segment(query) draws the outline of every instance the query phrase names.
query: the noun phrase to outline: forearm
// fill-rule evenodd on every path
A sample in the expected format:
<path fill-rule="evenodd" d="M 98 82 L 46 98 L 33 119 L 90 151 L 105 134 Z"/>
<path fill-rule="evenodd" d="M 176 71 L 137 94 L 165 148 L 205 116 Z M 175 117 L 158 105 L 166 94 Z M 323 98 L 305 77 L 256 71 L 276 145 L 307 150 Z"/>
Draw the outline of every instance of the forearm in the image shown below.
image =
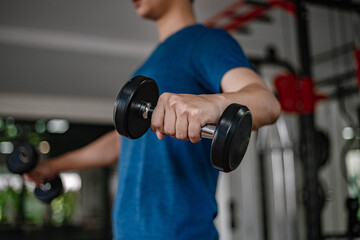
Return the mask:
<path fill-rule="evenodd" d="M 224 77 L 221 87 L 224 93 L 220 94 L 222 98 L 219 105 L 224 109 L 231 103 L 238 103 L 247 106 L 251 111 L 253 119 L 253 130 L 256 130 L 262 126 L 274 123 L 281 113 L 281 107 L 274 95 L 255 72 L 249 69 L 243 68 L 239 68 L 228 72 Z"/>
<path fill-rule="evenodd" d="M 254 84 L 255 85 L 250 85 L 236 92 L 229 92 L 220 94 L 217 96 L 211 96 L 220 100 L 217 101 L 222 111 L 224 111 L 226 107 L 232 103 L 236 103 L 247 106 L 250 110 L 252 114 L 253 120 L 253 130 L 256 130 L 262 126 L 274 123 L 277 119 L 281 111 L 279 103 L 270 91 Z"/>
<path fill-rule="evenodd" d="M 79 149 L 59 156 L 53 159 L 47 163 L 56 173 L 60 172 L 74 170 L 80 170 L 111 165 L 117 161 L 120 148 L 120 137 L 116 131 L 113 131 L 106 134 L 95 141 L 84 147 Z"/>

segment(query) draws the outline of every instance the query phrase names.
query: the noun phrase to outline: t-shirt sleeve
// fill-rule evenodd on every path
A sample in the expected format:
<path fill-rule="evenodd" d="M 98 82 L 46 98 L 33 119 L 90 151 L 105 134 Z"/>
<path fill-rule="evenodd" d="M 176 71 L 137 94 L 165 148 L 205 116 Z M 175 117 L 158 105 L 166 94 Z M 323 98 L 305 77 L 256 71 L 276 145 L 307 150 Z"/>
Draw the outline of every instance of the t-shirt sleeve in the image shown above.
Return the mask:
<path fill-rule="evenodd" d="M 191 62 L 197 79 L 201 85 L 211 93 L 217 93 L 221 92 L 221 79 L 226 72 L 234 68 L 241 67 L 253 68 L 248 60 L 239 44 L 228 33 L 223 30 L 217 29 L 207 29 L 198 40 L 192 52 Z"/>

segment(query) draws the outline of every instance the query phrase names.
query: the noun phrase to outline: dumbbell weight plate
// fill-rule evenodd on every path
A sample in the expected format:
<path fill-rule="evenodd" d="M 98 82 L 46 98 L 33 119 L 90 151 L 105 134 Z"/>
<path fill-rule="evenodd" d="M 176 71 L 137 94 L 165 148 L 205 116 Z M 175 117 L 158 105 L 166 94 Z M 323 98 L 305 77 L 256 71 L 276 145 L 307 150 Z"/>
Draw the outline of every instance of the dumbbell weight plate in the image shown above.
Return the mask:
<path fill-rule="evenodd" d="M 219 121 L 214 136 L 211 147 L 211 159 L 213 166 L 225 172 L 229 172 L 236 169 L 241 162 L 245 154 L 250 138 L 252 127 L 252 116 L 248 108 L 245 106 L 237 104 L 231 104 L 226 108 Z"/>
<path fill-rule="evenodd" d="M 36 152 L 31 145 L 24 143 L 15 146 L 14 151 L 7 157 L 6 162 L 7 167 L 10 172 L 18 174 L 22 174 L 26 172 L 28 172 L 36 166 L 38 159 L 37 153 Z"/>
<path fill-rule="evenodd" d="M 141 136 L 149 129 L 151 122 L 151 118 L 143 119 L 140 113 L 140 107 L 142 103 L 147 102 L 151 103 L 152 107 L 156 106 L 159 96 L 159 91 L 157 85 L 153 79 L 143 76 L 136 76 L 126 83 L 120 91 L 115 103 L 114 114 L 114 121 L 116 129 L 120 135 L 133 139 L 139 138 Z"/>
<path fill-rule="evenodd" d="M 41 186 L 35 188 L 34 193 L 35 196 L 41 201 L 47 203 L 51 202 L 52 200 L 62 194 L 63 187 L 61 179 L 59 176 L 56 176 L 55 178 L 49 181 L 47 180 L 43 182 Z"/>

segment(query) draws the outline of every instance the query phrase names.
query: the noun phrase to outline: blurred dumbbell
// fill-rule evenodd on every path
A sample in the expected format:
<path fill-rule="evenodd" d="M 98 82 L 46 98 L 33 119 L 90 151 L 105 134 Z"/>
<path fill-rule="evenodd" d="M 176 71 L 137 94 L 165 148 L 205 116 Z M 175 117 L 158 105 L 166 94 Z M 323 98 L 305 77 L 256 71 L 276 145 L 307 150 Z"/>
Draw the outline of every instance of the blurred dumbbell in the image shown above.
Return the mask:
<path fill-rule="evenodd" d="M 38 155 L 36 151 L 30 144 L 23 143 L 16 146 L 14 151 L 10 154 L 6 160 L 6 164 L 9 171 L 13 173 L 19 174 L 23 174 L 29 172 L 37 165 L 38 161 Z M 34 193 L 36 197 L 41 201 L 47 203 L 51 202 L 53 199 L 62 194 L 63 187 L 62 182 L 58 174 L 56 177 L 50 180 L 46 180 L 37 187 L 35 188 Z"/>

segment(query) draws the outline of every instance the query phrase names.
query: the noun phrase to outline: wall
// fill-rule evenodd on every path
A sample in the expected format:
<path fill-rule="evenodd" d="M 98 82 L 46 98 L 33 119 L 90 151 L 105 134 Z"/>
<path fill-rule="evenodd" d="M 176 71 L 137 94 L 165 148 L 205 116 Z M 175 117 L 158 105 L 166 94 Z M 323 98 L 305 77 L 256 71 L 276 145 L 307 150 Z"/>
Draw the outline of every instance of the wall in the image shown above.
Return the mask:
<path fill-rule="evenodd" d="M 155 25 L 138 18 L 132 8 L 130 1 L 97 1 L 93 0 L 69 1 L 54 1 L 36 0 L 24 2 L 1 0 L 0 7 L 0 116 L 12 115 L 21 118 L 31 119 L 38 118 L 66 118 L 74 122 L 112 123 L 112 108 L 117 92 L 133 71 L 151 51 L 157 43 L 157 37 Z M 229 175 L 221 175 L 218 192 L 219 211 L 218 224 L 222 239 L 262 239 L 262 213 L 259 174 L 259 161 L 256 156 L 255 133 L 253 133 L 252 143 L 245 159 L 239 170 Z M 344 210 L 344 199 L 346 195 L 346 185 L 339 171 L 340 153 L 344 142 L 341 138 L 342 127 L 348 126 L 338 110 L 336 100 L 319 105 L 316 120 L 318 127 L 329 133 L 331 140 L 331 159 L 321 172 L 321 178 L 325 188 L 327 202 L 323 215 L 324 232 L 343 231 L 346 225 L 346 214 Z M 350 24 L 350 18 L 345 16 L 345 25 L 340 13 L 317 7 L 310 7 L 311 52 L 314 57 L 314 78 L 318 81 L 352 67 L 351 52 L 348 56 L 348 61 L 341 58 L 334 61 L 319 61 L 320 53 L 354 39 Z M 240 42 L 247 55 L 263 57 L 266 47 L 271 43 L 277 50 L 279 57 L 289 62 L 297 69 L 298 54 L 297 49 L 296 27 L 293 17 L 280 10 L 273 10 L 268 14 L 272 22 L 255 22 L 248 26 L 248 34 L 234 33 L 234 37 Z M 301 163 L 297 155 L 298 137 L 297 117 L 285 116 L 294 146 L 296 173 L 296 188 L 298 212 L 298 231 L 299 239 L 305 238 L 303 209 L 301 199 L 302 183 Z M 195 0 L 195 8 L 199 21 L 202 22 L 234 1 L 230 0 Z M 229 204 L 230 199 L 236 200 L 236 213 L 237 227 L 234 232 L 229 226 L 230 217 Z M 263 79 L 272 87 L 272 80 L 277 69 L 271 69 L 261 71 Z M 359 95 L 346 103 L 352 112 Z M 274 240 L 279 233 L 274 225 L 269 231 Z M 325 92 L 333 92 L 337 87 L 329 87 L 320 89 Z M 272 179 L 271 163 L 267 168 L 268 178 Z M 275 194 L 270 192 L 269 204 L 275 204 L 270 199 Z"/>

